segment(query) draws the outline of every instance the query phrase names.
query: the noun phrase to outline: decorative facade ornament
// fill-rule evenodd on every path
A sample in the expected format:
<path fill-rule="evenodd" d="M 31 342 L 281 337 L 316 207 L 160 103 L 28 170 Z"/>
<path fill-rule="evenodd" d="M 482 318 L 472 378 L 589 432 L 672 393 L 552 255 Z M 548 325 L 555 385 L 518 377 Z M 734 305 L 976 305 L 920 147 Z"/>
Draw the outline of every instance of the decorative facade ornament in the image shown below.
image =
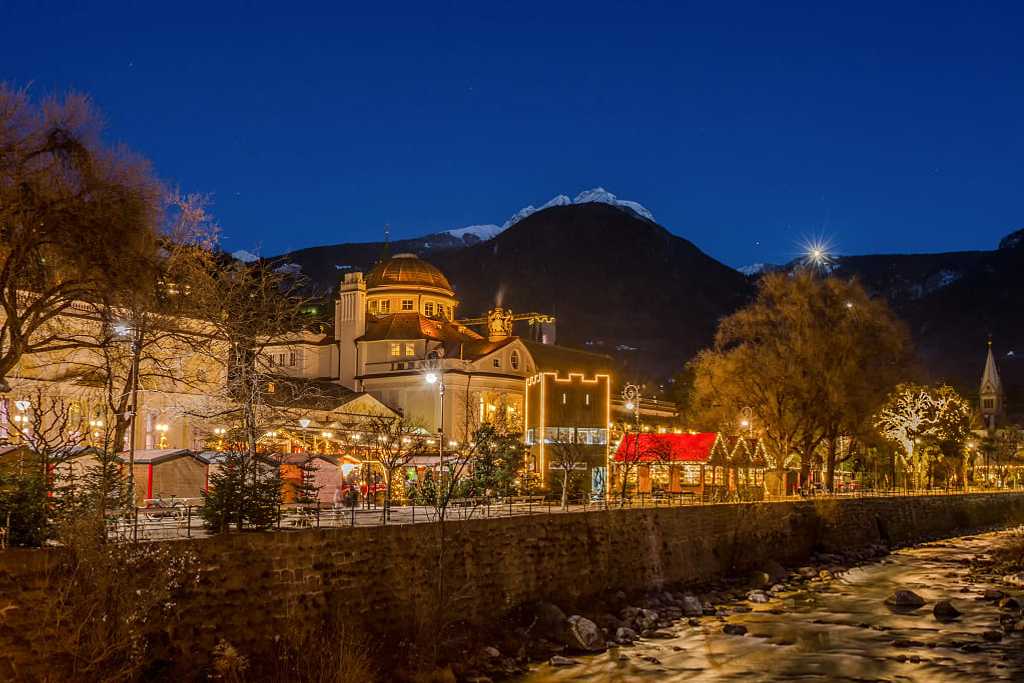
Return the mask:
<path fill-rule="evenodd" d="M 512 311 L 501 307 L 497 307 L 488 311 L 488 341 L 496 341 L 507 338 L 512 335 L 513 315 Z"/>

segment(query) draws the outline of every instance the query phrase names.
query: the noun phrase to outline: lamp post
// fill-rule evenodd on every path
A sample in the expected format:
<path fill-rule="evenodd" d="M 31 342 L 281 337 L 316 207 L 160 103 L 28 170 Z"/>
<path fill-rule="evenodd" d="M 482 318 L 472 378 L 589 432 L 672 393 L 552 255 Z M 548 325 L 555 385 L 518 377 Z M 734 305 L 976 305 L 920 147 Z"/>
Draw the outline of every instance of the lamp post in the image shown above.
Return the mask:
<path fill-rule="evenodd" d="M 129 417 L 128 457 L 129 461 L 128 487 L 132 497 L 132 519 L 133 536 L 137 530 L 137 506 L 135 502 L 135 479 L 134 474 L 136 430 L 138 403 L 141 345 L 140 330 L 136 327 L 123 322 L 115 325 L 114 330 L 115 335 L 121 338 L 130 338 L 131 346 L 131 407 Z"/>
<path fill-rule="evenodd" d="M 625 408 L 633 413 L 635 429 L 635 462 L 639 463 L 640 453 L 640 405 L 641 401 L 640 388 L 637 384 L 626 384 L 622 391 L 622 396 L 625 402 Z M 627 484 L 625 480 L 627 474 L 623 474 L 622 491 L 624 495 Z M 638 486 L 639 488 L 639 473 L 637 473 Z M 619 503 L 624 503 L 624 500 Z"/>
<path fill-rule="evenodd" d="M 444 434 L 443 430 L 444 422 L 444 402 L 445 386 L 443 376 L 443 372 L 431 370 L 425 376 L 425 380 L 428 385 L 432 385 L 437 384 L 439 389 L 440 407 L 440 416 L 439 425 L 437 430 L 438 434 L 439 462 L 443 459 L 443 452 Z"/>

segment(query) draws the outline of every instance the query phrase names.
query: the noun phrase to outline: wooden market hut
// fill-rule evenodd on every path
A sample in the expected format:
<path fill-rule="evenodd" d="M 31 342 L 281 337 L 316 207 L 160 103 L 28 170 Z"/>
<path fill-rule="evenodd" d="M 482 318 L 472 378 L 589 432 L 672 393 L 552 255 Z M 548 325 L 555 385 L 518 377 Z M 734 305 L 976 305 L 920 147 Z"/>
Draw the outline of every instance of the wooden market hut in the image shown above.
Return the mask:
<path fill-rule="evenodd" d="M 681 434 L 647 433 L 624 435 L 613 458 L 614 463 L 636 465 L 636 493 L 649 494 L 659 491 L 670 494 L 693 494 L 714 500 L 729 494 L 737 494 L 744 499 L 762 499 L 764 494 L 764 478 L 769 459 L 762 441 L 755 437 L 726 436 L 719 433 L 705 432 Z"/>
<path fill-rule="evenodd" d="M 156 498 L 171 498 L 188 499 L 200 497 L 207 484 L 207 463 L 195 453 L 187 449 L 149 449 L 135 451 L 134 460 L 135 500 L 137 504 Z M 120 457 L 127 463 L 128 457 L 127 453 L 121 453 Z"/>
<path fill-rule="evenodd" d="M 316 499 L 323 503 L 333 503 L 341 494 L 341 464 L 337 458 L 322 454 L 292 453 L 277 456 L 281 473 L 283 502 L 287 504 L 296 502 L 304 476 L 310 477 L 308 483 L 314 486 Z"/>
<path fill-rule="evenodd" d="M 703 487 L 706 466 L 717 436 L 714 432 L 674 434 L 656 433 L 626 434 L 620 442 L 613 457 L 613 464 L 617 464 L 620 471 L 632 466 L 636 473 L 636 493 L 649 494 L 657 491 L 674 494 L 687 493 L 700 494 Z"/>

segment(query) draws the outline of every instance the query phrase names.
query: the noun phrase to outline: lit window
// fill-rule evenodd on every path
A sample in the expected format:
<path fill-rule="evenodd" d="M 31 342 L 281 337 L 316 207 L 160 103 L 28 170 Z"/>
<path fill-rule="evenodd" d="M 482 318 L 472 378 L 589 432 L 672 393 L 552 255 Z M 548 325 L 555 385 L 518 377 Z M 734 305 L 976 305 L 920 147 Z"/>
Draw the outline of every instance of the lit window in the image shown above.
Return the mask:
<path fill-rule="evenodd" d="M 567 394 L 568 393 L 564 392 L 562 394 L 562 403 L 564 406 L 567 402 Z"/>
<path fill-rule="evenodd" d="M 405 343 L 405 356 L 413 356 L 416 354 L 415 343 Z"/>
<path fill-rule="evenodd" d="M 434 302 L 426 302 L 424 305 L 424 315 L 431 317 L 434 315 Z"/>
<path fill-rule="evenodd" d="M 406 299 L 401 301 L 401 310 L 405 311 L 409 311 L 413 310 L 414 301 L 410 299 Z"/>
<path fill-rule="evenodd" d="M 378 302 L 375 300 L 369 302 L 369 312 L 372 314 L 376 314 L 378 309 Z"/>
<path fill-rule="evenodd" d="M 381 300 L 379 303 L 379 312 L 386 315 L 390 310 L 390 300 Z"/>
<path fill-rule="evenodd" d="M 275 383 L 271 382 L 267 384 L 266 392 L 269 393 L 275 393 L 276 389 Z"/>
<path fill-rule="evenodd" d="M 589 406 L 590 404 L 590 397 L 589 393 L 585 395 L 585 405 Z"/>
<path fill-rule="evenodd" d="M 396 343 L 392 343 L 390 346 L 390 355 L 393 357 L 401 357 L 401 344 Z"/>
<path fill-rule="evenodd" d="M 501 368 L 501 362 L 500 358 L 496 357 L 492 360 L 492 364 L 494 368 Z"/>
<path fill-rule="evenodd" d="M 284 353 L 280 353 L 279 355 L 278 353 L 278 365 L 280 366 L 284 366 L 285 362 L 285 355 Z"/>
<path fill-rule="evenodd" d="M 519 354 L 517 350 L 513 350 L 510 355 L 510 365 L 512 369 L 519 369 L 519 365 L 520 361 Z"/>
<path fill-rule="evenodd" d="M 290 352 L 289 355 L 289 366 L 295 366 L 296 364 L 296 353 L 294 352 Z"/>
<path fill-rule="evenodd" d="M 534 441 L 534 428 L 529 428 L 526 433 L 526 445 L 533 445 Z"/>

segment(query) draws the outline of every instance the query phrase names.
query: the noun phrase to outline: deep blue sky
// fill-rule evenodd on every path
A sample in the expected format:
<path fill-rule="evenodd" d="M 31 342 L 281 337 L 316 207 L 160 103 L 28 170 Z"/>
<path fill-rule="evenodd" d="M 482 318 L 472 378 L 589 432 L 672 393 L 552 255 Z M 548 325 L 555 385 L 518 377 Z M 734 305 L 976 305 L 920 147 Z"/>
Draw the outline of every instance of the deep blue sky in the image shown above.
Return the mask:
<path fill-rule="evenodd" d="M 841 254 L 991 248 L 1001 235 L 1024 226 L 1024 2 L 854 2 L 828 9 L 819 3 L 465 2 L 327 3 L 319 10 L 302 3 L 97 3 L 0 2 L 0 78 L 40 96 L 73 88 L 91 94 L 108 119 L 107 138 L 126 143 L 152 160 L 161 176 L 190 191 L 211 192 L 228 249 L 259 249 L 265 256 L 301 246 L 380 238 L 386 222 L 399 238 L 474 223 L 501 222 L 518 208 L 599 185 L 650 208 L 661 223 L 732 266 L 791 258 L 802 236 L 830 236 Z"/>

